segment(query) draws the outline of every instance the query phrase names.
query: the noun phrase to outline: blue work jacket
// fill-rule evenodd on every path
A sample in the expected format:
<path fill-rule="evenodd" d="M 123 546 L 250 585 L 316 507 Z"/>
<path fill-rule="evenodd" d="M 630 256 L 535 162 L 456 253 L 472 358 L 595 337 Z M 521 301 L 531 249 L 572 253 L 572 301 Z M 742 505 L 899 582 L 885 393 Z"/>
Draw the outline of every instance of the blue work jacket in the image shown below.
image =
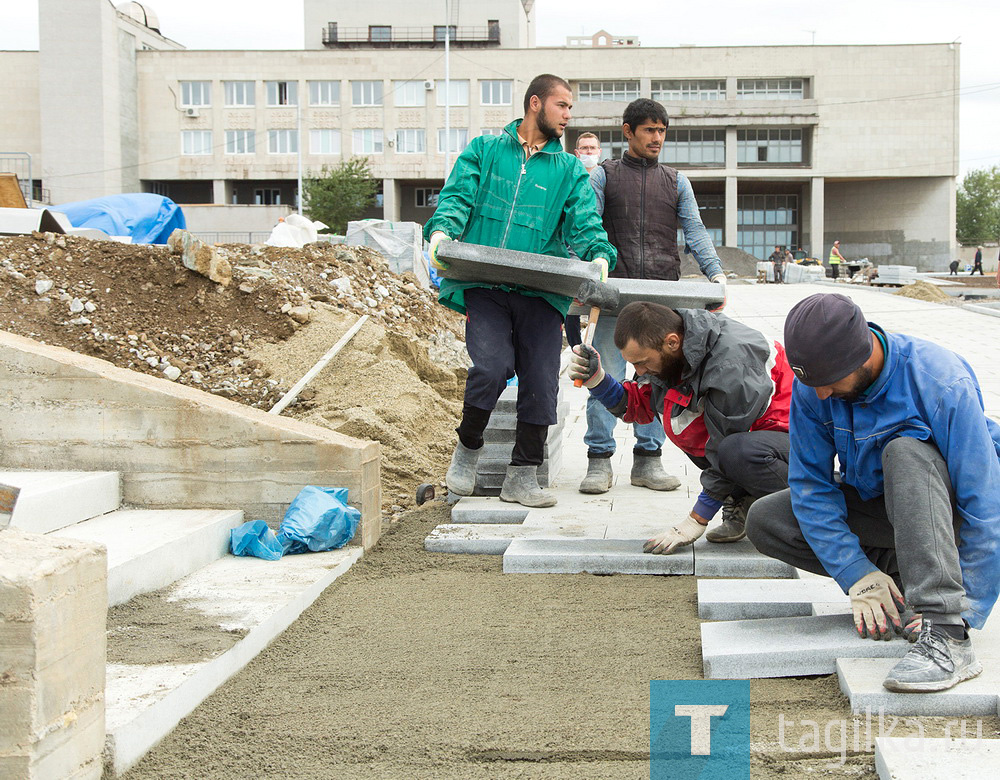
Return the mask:
<path fill-rule="evenodd" d="M 876 569 L 847 525 L 845 500 L 834 479 L 834 455 L 841 462 L 841 480 L 854 487 L 865 501 L 885 494 L 880 454 L 888 443 L 896 438 L 909 437 L 934 443 L 945 459 L 961 519 L 959 555 L 969 607 L 963 616 L 973 628 L 982 628 L 1000 592 L 1000 425 L 985 415 L 981 391 L 973 370 L 961 356 L 928 341 L 899 334 L 887 334 L 874 323 L 868 325 L 886 339 L 885 364 L 876 382 L 853 404 L 832 397 L 821 402 L 813 389 L 795 379 L 790 416 L 791 451 L 789 481 L 793 509 L 804 536 L 823 565 L 845 592 L 862 577 Z"/>

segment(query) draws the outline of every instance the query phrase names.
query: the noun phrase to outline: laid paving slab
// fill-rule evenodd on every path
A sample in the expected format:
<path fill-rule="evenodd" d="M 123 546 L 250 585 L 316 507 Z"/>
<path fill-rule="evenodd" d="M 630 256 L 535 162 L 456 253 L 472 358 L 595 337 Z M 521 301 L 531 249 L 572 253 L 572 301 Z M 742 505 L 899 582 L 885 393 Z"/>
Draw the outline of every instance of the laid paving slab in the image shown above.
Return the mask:
<path fill-rule="evenodd" d="M 795 568 L 785 563 L 760 554 L 748 539 L 723 544 L 710 542 L 703 536 L 694 543 L 695 575 L 702 577 L 730 577 L 793 578 L 797 575 Z"/>
<path fill-rule="evenodd" d="M 451 520 L 453 524 L 497 523 L 502 524 L 516 524 L 523 523 L 532 509 L 518 505 L 512 505 L 475 497 L 468 497 L 460 500 L 452 509 Z"/>
<path fill-rule="evenodd" d="M 425 539 L 424 548 L 430 552 L 466 554 L 488 554 L 499 555 L 504 554 L 512 540 L 547 536 L 568 537 L 582 537 L 593 536 L 595 532 L 593 524 L 577 523 L 550 524 L 544 527 L 531 527 L 520 524 L 442 524 L 433 529 Z M 603 535 L 603 527 L 597 524 L 597 532 Z"/>
<path fill-rule="evenodd" d="M 1000 777 L 1000 739 L 976 739 L 973 735 L 963 739 L 955 738 L 949 739 L 943 738 L 927 739 L 884 737 L 875 740 L 875 766 L 880 780 L 924 780 L 940 778 L 951 780 L 980 780 L 991 777 Z"/>
<path fill-rule="evenodd" d="M 739 620 L 802 616 L 813 615 L 813 602 L 835 602 L 838 598 L 849 604 L 848 599 L 833 580 L 809 578 L 805 579 L 704 579 L 698 581 L 698 614 L 702 620 Z"/>
<path fill-rule="evenodd" d="M 836 672 L 836 659 L 854 657 L 900 657 L 908 650 L 909 644 L 901 639 L 889 642 L 879 642 L 859 638 L 855 629 L 852 617 L 847 615 L 831 615 L 714 622 L 702 623 L 701 630 L 703 663 L 705 679 L 753 679 L 828 674 Z"/>
<path fill-rule="evenodd" d="M 836 668 L 842 692 L 850 699 L 852 712 L 864 712 L 867 708 L 876 713 L 880 708 L 887 714 L 913 716 L 953 716 L 958 717 L 987 716 L 997 714 L 1000 691 L 996 678 L 982 675 L 962 683 L 949 690 L 935 693 L 895 693 L 885 689 L 881 684 L 897 659 L 873 658 L 842 658 L 837 661 Z"/>
<path fill-rule="evenodd" d="M 503 572 L 508 573 L 574 574 L 579 573 L 606 574 L 692 574 L 694 570 L 694 557 L 690 547 L 683 548 L 670 555 L 651 555 L 642 552 L 644 540 L 609 540 L 601 538 L 568 539 L 562 538 L 515 539 L 504 553 Z"/>
<path fill-rule="evenodd" d="M 0 471 L 0 482 L 21 488 L 11 521 L 11 526 L 32 533 L 47 533 L 118 509 L 121 502 L 120 477 L 117 472 L 27 471 Z"/>

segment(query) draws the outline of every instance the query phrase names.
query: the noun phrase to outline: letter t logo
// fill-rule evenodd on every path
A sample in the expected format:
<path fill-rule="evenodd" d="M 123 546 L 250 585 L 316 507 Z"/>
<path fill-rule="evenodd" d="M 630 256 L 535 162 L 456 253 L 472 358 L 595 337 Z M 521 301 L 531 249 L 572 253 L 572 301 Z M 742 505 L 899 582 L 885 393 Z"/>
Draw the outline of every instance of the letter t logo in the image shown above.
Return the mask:
<path fill-rule="evenodd" d="M 724 715 L 728 709 L 728 705 L 674 705 L 675 716 L 691 717 L 691 755 L 711 755 L 711 717 Z"/>

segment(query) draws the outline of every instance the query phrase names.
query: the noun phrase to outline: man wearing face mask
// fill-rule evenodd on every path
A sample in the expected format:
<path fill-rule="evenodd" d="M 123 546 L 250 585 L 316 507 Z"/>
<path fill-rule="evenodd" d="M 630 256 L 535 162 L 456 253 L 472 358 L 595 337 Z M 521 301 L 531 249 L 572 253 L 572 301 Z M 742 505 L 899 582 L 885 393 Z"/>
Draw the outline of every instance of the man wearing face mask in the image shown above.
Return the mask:
<path fill-rule="evenodd" d="M 600 160 L 601 150 L 598 137 L 594 133 L 588 132 L 584 132 L 578 136 L 576 146 L 574 153 L 582 162 L 588 174 L 592 173 L 597 166 Z"/>
<path fill-rule="evenodd" d="M 590 176 L 608 238 L 618 251 L 618 261 L 611 277 L 678 281 L 680 275 L 680 256 L 677 233 L 680 228 L 705 276 L 725 288 L 725 278 L 718 255 L 703 224 L 690 182 L 681 172 L 658 162 L 669 122 L 665 109 L 655 101 L 643 98 L 630 103 L 624 112 L 622 129 L 629 147 L 620 160 L 604 160 Z M 611 458 L 615 451 L 614 429 L 617 420 L 592 396 L 587 404 L 587 431 L 584 441 L 588 448 L 588 471 L 578 490 L 594 494 L 608 492 L 612 484 Z M 660 491 L 676 490 L 681 481 L 665 472 L 660 460 L 665 434 L 661 424 L 634 425 L 635 443 L 630 483 Z M 593 340 L 594 348 L 605 357 L 605 369 L 619 382 L 625 377 L 625 365 L 612 340 L 616 324 L 613 316 L 601 316 Z"/>
<path fill-rule="evenodd" d="M 594 401 L 603 405 L 614 417 L 638 424 L 658 425 L 701 471 L 702 491 L 689 514 L 646 543 L 644 552 L 669 553 L 698 539 L 721 507 L 726 534 L 721 538 L 708 535 L 709 541 L 726 542 L 743 539 L 746 511 L 755 499 L 787 488 L 789 452 L 788 418 L 793 377 L 780 343 L 769 343 L 763 334 L 724 315 L 693 309 L 674 310 L 651 302 L 634 302 L 621 309 L 612 339 L 621 357 L 635 366 L 637 381 L 620 383 L 602 368 L 602 357 L 592 346 L 575 346 L 569 369 L 570 378 L 582 380 Z"/>

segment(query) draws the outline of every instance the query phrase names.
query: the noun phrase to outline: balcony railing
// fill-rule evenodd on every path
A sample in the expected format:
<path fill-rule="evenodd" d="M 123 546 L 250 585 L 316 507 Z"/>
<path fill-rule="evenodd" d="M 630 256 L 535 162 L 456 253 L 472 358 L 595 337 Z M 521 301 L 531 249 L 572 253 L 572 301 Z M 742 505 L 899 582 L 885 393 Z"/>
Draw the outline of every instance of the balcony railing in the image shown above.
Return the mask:
<path fill-rule="evenodd" d="M 444 25 L 418 28 L 406 27 L 375 26 L 364 28 L 338 28 L 334 23 L 323 28 L 323 44 L 330 48 L 427 48 L 444 47 L 446 30 Z M 492 24 L 484 27 L 451 27 L 450 45 L 462 48 L 500 47 L 500 24 Z"/>

